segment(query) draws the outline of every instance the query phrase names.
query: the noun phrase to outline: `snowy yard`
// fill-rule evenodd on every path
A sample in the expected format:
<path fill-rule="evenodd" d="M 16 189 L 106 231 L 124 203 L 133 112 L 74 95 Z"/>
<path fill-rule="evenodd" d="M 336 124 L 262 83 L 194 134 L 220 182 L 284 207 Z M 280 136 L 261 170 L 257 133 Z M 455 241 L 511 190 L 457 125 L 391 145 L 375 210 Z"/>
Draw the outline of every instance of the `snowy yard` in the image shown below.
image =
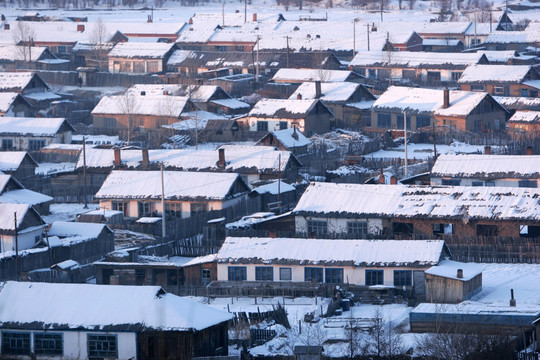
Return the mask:
<path fill-rule="evenodd" d="M 57 221 L 74 221 L 79 214 L 85 213 L 89 211 L 99 209 L 99 205 L 89 203 L 88 208 L 84 209 L 84 204 L 70 203 L 58 203 L 50 205 L 50 214 L 48 215 L 42 216 L 47 223 L 51 223 Z"/>

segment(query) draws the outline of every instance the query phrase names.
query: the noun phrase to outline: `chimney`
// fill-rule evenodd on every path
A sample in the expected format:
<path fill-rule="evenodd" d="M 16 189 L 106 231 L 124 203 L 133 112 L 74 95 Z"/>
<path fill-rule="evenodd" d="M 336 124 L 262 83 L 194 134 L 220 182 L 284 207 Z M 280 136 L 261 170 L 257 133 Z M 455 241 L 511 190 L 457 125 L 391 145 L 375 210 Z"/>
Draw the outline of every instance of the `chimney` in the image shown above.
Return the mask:
<path fill-rule="evenodd" d="M 152 23 L 153 21 L 152 17 L 153 16 L 149 15 L 148 14 L 147 23 Z"/>
<path fill-rule="evenodd" d="M 397 185 L 397 177 L 395 176 L 391 176 L 390 180 L 390 184 L 393 185 Z"/>
<path fill-rule="evenodd" d="M 77 32 L 84 32 L 85 30 L 85 25 L 83 24 L 77 24 Z"/>
<path fill-rule="evenodd" d="M 10 24 L 4 24 L 4 30 L 10 30 Z"/>
<path fill-rule="evenodd" d="M 145 96 L 146 95 L 146 91 L 141 91 L 140 94 L 141 96 Z"/>
<path fill-rule="evenodd" d="M 165 90 L 163 91 L 163 95 L 169 95 L 169 91 Z"/>
<path fill-rule="evenodd" d="M 302 100 L 302 94 L 298 93 L 300 94 L 297 94 L 297 100 Z"/>
<path fill-rule="evenodd" d="M 514 297 L 514 291 L 515 290 L 511 289 L 511 294 L 510 305 L 511 307 L 515 307 L 516 305 L 516 301 Z"/>
<path fill-rule="evenodd" d="M 458 279 L 462 279 L 463 277 L 463 269 L 457 269 L 457 277 Z"/>
<path fill-rule="evenodd" d="M 191 17 L 188 21 L 188 24 L 191 25 L 193 24 L 193 20 Z"/>
<path fill-rule="evenodd" d="M 379 178 L 378 180 L 380 184 L 385 184 L 385 178 L 383 173 L 383 169 L 381 166 L 380 171 Z"/>
<path fill-rule="evenodd" d="M 254 13 L 253 16 L 253 22 L 257 22 L 257 13 Z"/>
<path fill-rule="evenodd" d="M 449 89 L 447 88 L 446 87 L 443 91 L 443 109 L 447 109 L 449 107 L 450 101 Z"/>
<path fill-rule="evenodd" d="M 296 140 L 300 139 L 299 138 L 298 134 L 297 133 L 296 125 L 293 125 L 293 132 L 292 137 Z"/>
<path fill-rule="evenodd" d="M 315 98 L 318 99 L 321 97 L 321 81 L 316 81 L 315 84 Z"/>
<path fill-rule="evenodd" d="M 142 148 L 142 160 L 141 164 L 143 169 L 147 169 L 149 166 L 149 156 L 148 149 L 146 148 Z"/>
<path fill-rule="evenodd" d="M 491 155 L 491 146 L 485 146 L 484 149 L 484 154 L 487 155 Z"/>
<path fill-rule="evenodd" d="M 236 8 L 235 13 L 237 13 L 238 15 L 239 11 L 238 8 L 237 10 Z"/>
<path fill-rule="evenodd" d="M 533 155 L 533 148 L 532 146 L 528 146 L 526 149 L 526 155 Z"/>
<path fill-rule="evenodd" d="M 116 147 L 114 149 L 114 158 L 113 165 L 116 167 L 120 167 L 121 165 L 121 157 L 120 148 Z"/>
<path fill-rule="evenodd" d="M 219 158 L 218 159 L 218 168 L 223 169 L 225 168 L 225 149 L 223 148 L 219 148 L 221 149 L 218 149 Z"/>

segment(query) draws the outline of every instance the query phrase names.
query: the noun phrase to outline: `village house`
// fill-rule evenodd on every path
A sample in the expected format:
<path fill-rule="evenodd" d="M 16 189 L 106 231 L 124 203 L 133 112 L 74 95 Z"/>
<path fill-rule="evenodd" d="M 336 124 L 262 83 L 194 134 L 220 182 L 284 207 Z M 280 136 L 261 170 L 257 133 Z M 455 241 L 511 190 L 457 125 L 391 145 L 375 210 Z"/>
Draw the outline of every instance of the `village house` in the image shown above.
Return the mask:
<path fill-rule="evenodd" d="M 492 31 L 484 41 L 484 46 L 489 50 L 514 50 L 520 52 L 524 52 L 529 47 L 540 47 L 540 32 L 538 31 L 538 27 L 531 26 L 522 31 Z"/>
<path fill-rule="evenodd" d="M 127 286 L 22 282 L 6 282 L 0 291 L 0 323 L 0 332 L 4 341 L 1 351 L 2 358 L 15 356 L 20 359 L 30 359 L 37 356 L 75 359 L 104 358 L 124 360 L 133 359 L 174 359 L 189 360 L 196 357 L 228 355 L 228 321 L 232 318 L 231 314 L 166 292 L 158 286 Z M 44 304 L 48 304 L 47 311 L 40 311 Z"/>
<path fill-rule="evenodd" d="M 521 97 L 503 96 L 494 96 L 494 99 L 498 102 L 508 110 L 509 110 L 512 115 L 518 111 L 540 111 L 540 98 Z"/>
<path fill-rule="evenodd" d="M 289 99 L 303 99 L 308 100 L 315 99 L 319 99 L 333 112 L 336 122 L 336 126 L 354 127 L 358 128 L 364 125 L 371 122 L 371 116 L 370 109 L 376 99 L 374 95 L 362 84 L 343 82 L 305 82 L 299 86 Z"/>
<path fill-rule="evenodd" d="M 4 253 L 11 252 L 16 250 L 16 244 L 19 251 L 32 248 L 42 239 L 43 230 L 46 225 L 41 217 L 31 205 L 18 203 L 0 203 L 0 252 Z"/>
<path fill-rule="evenodd" d="M 14 92 L 0 92 L 0 117 L 6 116 L 13 117 L 24 117 L 33 115 L 32 106 L 21 94 Z"/>
<path fill-rule="evenodd" d="M 529 65 L 475 65 L 467 68 L 458 82 L 462 91 L 485 91 L 493 95 L 504 96 L 538 97 L 538 92 L 540 88 L 540 75 L 535 68 Z"/>
<path fill-rule="evenodd" d="M 40 70 L 68 70 L 69 62 L 68 60 L 59 59 L 51 53 L 47 47 L 43 47 L 22 45 L 4 45 L 0 47 L 0 67 L 4 71 L 16 71 L 21 68 Z"/>
<path fill-rule="evenodd" d="M 537 188 L 451 186 L 375 185 L 312 183 L 303 194 L 293 211 L 296 233 L 303 236 L 355 238 L 401 238 L 412 239 L 443 237 L 451 248 L 454 244 L 451 239 L 486 237 L 504 237 L 516 239 L 530 237 L 537 237 L 540 232 L 540 219 L 536 212 L 539 205 L 535 199 L 540 192 Z"/>
<path fill-rule="evenodd" d="M 435 266 L 425 270 L 426 300 L 431 303 L 453 304 L 460 303 L 471 298 L 482 290 L 482 266 L 474 263 L 463 263 L 445 259 Z"/>
<path fill-rule="evenodd" d="M 78 41 L 71 51 L 71 63 L 74 68 L 85 67 L 91 67 L 103 71 L 108 71 L 109 67 L 108 55 L 117 43 L 107 41 L 99 43 Z"/>
<path fill-rule="evenodd" d="M 59 100 L 63 97 L 54 93 L 38 74 L 31 72 L 0 72 L 0 92 L 20 93 L 24 99 L 31 107 L 31 109 L 27 109 L 26 104 L 23 104 L 22 109 L 18 105 L 16 116 L 22 116 L 24 110 L 30 111 L 30 112 L 49 107 L 51 101 Z"/>
<path fill-rule="evenodd" d="M 372 129 L 404 129 L 404 112 L 407 116 L 406 123 L 408 129 L 415 130 L 434 125 L 443 126 L 466 131 L 479 132 L 500 131 L 504 129 L 506 118 L 508 114 L 507 110 L 494 100 L 492 96 L 484 92 L 459 91 L 446 89 L 442 90 L 392 86 L 378 98 L 372 106 L 371 125 Z"/>
<path fill-rule="evenodd" d="M 305 154 L 309 145 L 311 144 L 311 141 L 307 138 L 299 131 L 294 126 L 293 128 L 281 130 L 270 132 L 262 137 L 256 144 L 257 145 L 273 146 L 281 150 L 287 151 L 291 152 L 297 156 L 301 154 Z"/>
<path fill-rule="evenodd" d="M 531 155 L 499 155 L 451 154 L 441 154 L 436 160 L 431 172 L 431 185 L 437 185 L 483 186 L 491 186 L 522 187 L 535 188 L 540 187 L 540 156 L 536 155 L 532 155 L 532 149 L 530 147 Z"/>
<path fill-rule="evenodd" d="M 315 133 L 326 133 L 333 127 L 334 115 L 330 109 L 319 99 L 304 100 L 292 99 L 261 99 L 255 105 L 248 115 L 237 120 L 238 125 L 251 132 L 258 132 L 265 133 L 269 131 L 283 130 L 295 127 L 306 136 L 310 136 Z"/>
<path fill-rule="evenodd" d="M 33 118 L 11 117 L 0 117 L 0 140 L 2 148 L 9 149 L 16 151 L 24 151 L 35 152 L 48 145 L 55 143 L 71 143 L 71 139 L 72 133 L 76 131 L 65 118 Z"/>
<path fill-rule="evenodd" d="M 0 153 L 0 170 L 2 173 L 11 175 L 20 181 L 28 177 L 31 177 L 35 175 L 35 170 L 38 166 L 38 164 L 31 155 L 24 151 L 9 151 L 9 148 L 2 146 Z"/>
<path fill-rule="evenodd" d="M 112 210 L 123 211 L 124 217 L 139 218 L 154 215 L 161 215 L 163 211 L 161 199 L 163 190 L 165 194 L 165 211 L 167 215 L 185 218 L 204 212 L 223 209 L 234 205 L 245 199 L 250 188 L 239 175 L 234 173 L 189 172 L 181 171 L 163 171 L 163 187 L 162 189 L 160 171 L 120 171 L 114 170 L 108 176 L 94 198 L 100 202 L 100 208 Z"/>
<path fill-rule="evenodd" d="M 133 73 L 146 74 L 159 73 L 165 71 L 167 61 L 176 48 L 175 43 L 160 43 L 138 42 L 121 42 L 116 44 L 112 50 L 108 53 L 109 63 L 109 71 L 112 73 Z"/>
<path fill-rule="evenodd" d="M 295 287 L 318 286 L 322 283 L 332 289 L 336 286 L 345 286 L 350 290 L 374 286 L 385 286 L 393 288 L 411 290 L 415 288 L 419 290 L 424 287 L 424 270 L 437 264 L 450 254 L 443 240 L 353 240 L 281 238 L 255 238 L 227 237 L 216 256 L 217 266 L 217 286 L 247 286 L 251 283 L 258 283 L 260 287 Z"/>
<path fill-rule="evenodd" d="M 461 76 L 463 72 L 468 66 L 476 64 L 485 64 L 489 63 L 487 57 L 480 53 L 444 53 L 422 52 L 365 51 L 364 51 L 358 52 L 349 65 L 350 69 L 370 79 L 375 79 L 383 81 L 390 81 L 407 82 L 417 84 L 426 84 L 437 85 L 445 83 L 455 84 Z"/>
<path fill-rule="evenodd" d="M 47 215 L 49 212 L 49 207 L 53 199 L 52 197 L 26 189 L 17 179 L 10 175 L 0 174 L 0 203 L 17 204 L 26 204 L 31 206 L 42 215 Z"/>
<path fill-rule="evenodd" d="M 359 83 L 363 81 L 364 77 L 353 71 L 343 70 L 329 70 L 322 68 L 305 69 L 283 68 L 278 70 L 271 80 L 273 83 L 294 83 L 298 84 L 306 82 L 313 82 L 317 81 L 326 82 L 348 82 Z"/>
<path fill-rule="evenodd" d="M 540 131 L 540 111 L 523 111 L 517 110 L 508 121 L 508 132 L 514 134 L 518 136 L 526 137 L 531 136 L 536 137 Z M 540 98 L 538 103 L 540 107 Z"/>

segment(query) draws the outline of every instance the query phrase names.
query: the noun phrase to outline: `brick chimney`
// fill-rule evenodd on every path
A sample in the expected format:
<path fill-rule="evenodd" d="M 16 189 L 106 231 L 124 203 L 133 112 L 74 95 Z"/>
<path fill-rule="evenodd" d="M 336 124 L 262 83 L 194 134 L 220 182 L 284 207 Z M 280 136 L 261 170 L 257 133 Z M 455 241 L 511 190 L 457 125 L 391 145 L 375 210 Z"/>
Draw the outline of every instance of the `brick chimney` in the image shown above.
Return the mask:
<path fill-rule="evenodd" d="M 120 167 L 121 165 L 121 155 L 120 148 L 116 147 L 114 149 L 114 158 L 113 165 L 116 167 Z"/>
<path fill-rule="evenodd" d="M 223 169 L 225 168 L 225 163 L 226 165 L 225 158 L 225 150 L 224 148 L 220 148 L 219 150 L 218 148 L 218 156 L 219 154 L 218 160 L 218 164 L 217 162 L 218 168 Z"/>
<path fill-rule="evenodd" d="M 300 94 L 297 94 L 297 100 L 302 100 L 302 94 L 298 93 Z"/>
<path fill-rule="evenodd" d="M 315 84 L 315 98 L 318 99 L 320 98 L 322 93 L 321 88 L 321 81 L 316 81 Z"/>
<path fill-rule="evenodd" d="M 380 168 L 380 172 L 378 182 L 381 184 L 385 184 L 385 179 L 383 171 L 383 168 Z"/>
<path fill-rule="evenodd" d="M 4 30 L 10 30 L 10 24 L 4 24 Z"/>
<path fill-rule="evenodd" d="M 446 87 L 443 91 L 443 109 L 447 109 L 449 106 L 450 102 L 450 98 L 449 89 L 447 88 Z"/>
<path fill-rule="evenodd" d="M 257 22 L 257 13 L 254 13 L 253 16 L 253 22 Z"/>
<path fill-rule="evenodd" d="M 526 149 L 526 155 L 533 155 L 533 148 L 532 146 L 528 146 Z"/>
<path fill-rule="evenodd" d="M 515 307 L 516 305 L 516 301 L 514 297 L 514 291 L 515 290 L 511 289 L 511 295 L 510 304 L 508 304 L 512 307 Z"/>
<path fill-rule="evenodd" d="M 484 154 L 487 155 L 491 155 L 491 146 L 485 146 L 484 149 Z"/>
<path fill-rule="evenodd" d="M 194 19 L 190 18 L 189 17 L 188 24 L 192 25 L 193 24 L 193 20 Z"/>
<path fill-rule="evenodd" d="M 390 184 L 393 185 L 397 185 L 397 177 L 395 176 L 391 176 L 390 179 Z"/>
<path fill-rule="evenodd" d="M 457 278 L 462 279 L 463 277 L 463 269 L 457 269 Z"/>
<path fill-rule="evenodd" d="M 83 24 L 77 24 L 77 32 L 84 32 L 85 30 L 85 25 Z"/>
<path fill-rule="evenodd" d="M 142 148 L 142 159 L 141 164 L 143 169 L 147 169 L 149 166 L 149 156 L 148 149 L 146 148 Z"/>
<path fill-rule="evenodd" d="M 296 140 L 300 139 L 299 138 L 298 134 L 297 133 L 296 125 L 293 125 L 293 132 L 292 137 Z"/>

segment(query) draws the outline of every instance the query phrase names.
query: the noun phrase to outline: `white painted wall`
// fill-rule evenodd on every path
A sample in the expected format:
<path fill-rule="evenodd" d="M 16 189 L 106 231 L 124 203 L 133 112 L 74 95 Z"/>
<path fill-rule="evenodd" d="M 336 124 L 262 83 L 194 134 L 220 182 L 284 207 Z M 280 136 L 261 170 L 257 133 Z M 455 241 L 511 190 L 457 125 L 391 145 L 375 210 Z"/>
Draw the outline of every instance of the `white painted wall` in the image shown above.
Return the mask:
<path fill-rule="evenodd" d="M 335 218 L 311 217 L 297 216 L 296 215 L 295 222 L 296 233 L 303 233 L 307 232 L 307 224 L 308 220 L 327 221 L 327 230 L 328 234 L 347 234 L 347 222 L 355 222 L 367 221 L 368 234 L 374 236 L 378 235 L 383 232 L 383 228 L 382 219 L 377 218 L 369 219 L 357 219 Z"/>
<path fill-rule="evenodd" d="M 37 227 L 32 227 L 27 230 L 23 230 L 19 232 L 18 237 L 18 251 L 32 248 L 36 242 L 35 237 L 39 236 L 41 240 L 43 229 L 40 225 Z M 7 235 L 0 236 L 1 245 L 0 252 L 15 251 L 15 236 Z"/>
<path fill-rule="evenodd" d="M 287 122 L 288 128 L 292 127 L 291 123 L 291 119 L 282 119 L 249 117 L 248 116 L 247 123 L 250 131 L 257 131 L 257 121 L 268 121 L 268 131 L 270 132 L 280 130 L 280 121 Z M 300 132 L 305 133 L 305 124 L 304 119 L 295 119 L 295 123 L 297 124 L 297 128 Z"/>
<path fill-rule="evenodd" d="M 505 178 L 507 179 L 501 179 L 493 180 L 494 186 L 513 187 L 518 187 L 518 183 L 520 179 Z M 485 180 L 469 178 L 462 178 L 454 177 L 451 179 L 461 180 L 460 186 L 472 186 L 472 182 L 481 181 L 485 184 Z M 442 185 L 443 178 L 439 177 L 431 177 L 431 185 Z M 529 179 L 536 181 L 538 185 L 536 186 L 540 187 L 540 179 Z M 522 179 L 525 180 L 527 179 Z"/>

